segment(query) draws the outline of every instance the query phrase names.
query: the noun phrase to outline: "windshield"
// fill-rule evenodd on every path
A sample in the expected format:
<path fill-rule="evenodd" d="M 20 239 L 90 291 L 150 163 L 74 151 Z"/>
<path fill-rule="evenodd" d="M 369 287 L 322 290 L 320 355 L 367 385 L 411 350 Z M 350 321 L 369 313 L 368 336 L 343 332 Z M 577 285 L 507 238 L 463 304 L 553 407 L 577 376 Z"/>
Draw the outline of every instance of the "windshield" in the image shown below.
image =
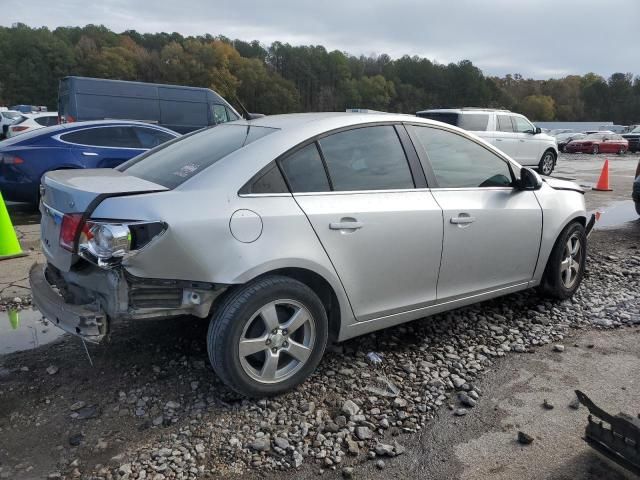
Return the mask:
<path fill-rule="evenodd" d="M 273 128 L 233 124 L 224 124 L 195 132 L 164 144 L 121 165 L 117 169 L 132 175 L 172 189 L 194 176 L 221 159 L 241 148 L 277 130 Z"/>
<path fill-rule="evenodd" d="M 584 140 L 601 140 L 606 137 L 608 137 L 611 135 L 609 134 L 589 134 L 584 137 Z"/>

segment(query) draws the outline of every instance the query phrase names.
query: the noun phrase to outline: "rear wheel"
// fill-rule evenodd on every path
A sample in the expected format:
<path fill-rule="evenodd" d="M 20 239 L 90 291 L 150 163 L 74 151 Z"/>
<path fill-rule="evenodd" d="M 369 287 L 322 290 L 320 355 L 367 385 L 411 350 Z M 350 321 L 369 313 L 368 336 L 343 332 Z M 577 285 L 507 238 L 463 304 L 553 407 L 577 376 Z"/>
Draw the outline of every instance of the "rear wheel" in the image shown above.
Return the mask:
<path fill-rule="evenodd" d="M 594 155 L 599 153 L 599 149 L 598 145 L 594 145 L 592 148 L 592 154 L 594 154 Z"/>
<path fill-rule="evenodd" d="M 541 174 L 546 176 L 551 175 L 554 169 L 556 160 L 555 155 L 552 151 L 546 151 L 543 155 L 541 159 L 539 164 L 538 169 Z"/>
<path fill-rule="evenodd" d="M 284 276 L 269 276 L 242 286 L 227 297 L 216 311 L 210 322 L 207 340 L 209 358 L 215 372 L 230 388 L 245 396 L 256 397 L 279 394 L 293 388 L 302 382 L 315 370 L 324 352 L 328 336 L 328 323 L 326 311 L 321 301 L 311 289 L 299 281 Z"/>
<path fill-rule="evenodd" d="M 618 155 L 622 155 L 626 152 L 625 148 L 621 146 L 618 151 Z"/>
<path fill-rule="evenodd" d="M 587 245 L 585 229 L 579 222 L 573 222 L 566 227 L 557 239 L 548 261 L 543 278 L 542 289 L 546 295 L 560 299 L 566 299 L 571 297 L 579 287 L 583 277 L 586 258 L 586 249 Z"/>

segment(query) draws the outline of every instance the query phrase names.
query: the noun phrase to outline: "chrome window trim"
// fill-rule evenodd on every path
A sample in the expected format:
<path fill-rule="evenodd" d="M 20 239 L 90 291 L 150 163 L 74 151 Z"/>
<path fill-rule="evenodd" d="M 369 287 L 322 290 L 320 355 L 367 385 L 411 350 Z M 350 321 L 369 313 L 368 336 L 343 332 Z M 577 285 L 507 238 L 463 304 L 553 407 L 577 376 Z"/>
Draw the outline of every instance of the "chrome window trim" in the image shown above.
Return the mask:
<path fill-rule="evenodd" d="M 112 146 L 90 145 L 66 141 L 61 138 L 61 136 L 77 132 L 99 128 L 114 128 L 118 127 L 120 128 L 124 127 L 131 128 L 137 127 L 150 129 L 155 131 L 159 131 L 171 135 L 171 133 L 162 129 L 156 128 L 152 125 L 130 125 L 125 124 L 121 125 L 97 125 L 81 128 L 68 132 L 62 132 L 51 137 L 52 138 L 64 144 L 84 147 L 95 148 L 118 149 L 141 151 L 147 151 L 151 149 L 141 147 L 137 148 L 133 147 L 116 147 Z M 177 134 L 172 138 L 177 138 L 181 136 Z"/>
<path fill-rule="evenodd" d="M 270 197 L 290 197 L 294 196 L 290 193 L 251 193 L 249 194 L 239 194 L 237 195 L 241 198 L 249 198 Z"/>

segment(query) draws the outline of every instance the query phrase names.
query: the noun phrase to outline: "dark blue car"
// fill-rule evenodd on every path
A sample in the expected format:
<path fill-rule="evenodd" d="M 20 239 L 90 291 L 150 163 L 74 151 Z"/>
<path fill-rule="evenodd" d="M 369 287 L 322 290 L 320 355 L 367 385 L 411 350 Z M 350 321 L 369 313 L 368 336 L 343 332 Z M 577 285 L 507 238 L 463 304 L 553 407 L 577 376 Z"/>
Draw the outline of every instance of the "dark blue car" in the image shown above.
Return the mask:
<path fill-rule="evenodd" d="M 0 142 L 0 190 L 5 200 L 38 204 L 40 180 L 43 174 L 52 170 L 90 168 L 113 168 L 137 155 L 179 136 L 176 132 L 165 128 L 140 122 L 128 121 L 88 121 L 54 126 L 35 130 Z"/>

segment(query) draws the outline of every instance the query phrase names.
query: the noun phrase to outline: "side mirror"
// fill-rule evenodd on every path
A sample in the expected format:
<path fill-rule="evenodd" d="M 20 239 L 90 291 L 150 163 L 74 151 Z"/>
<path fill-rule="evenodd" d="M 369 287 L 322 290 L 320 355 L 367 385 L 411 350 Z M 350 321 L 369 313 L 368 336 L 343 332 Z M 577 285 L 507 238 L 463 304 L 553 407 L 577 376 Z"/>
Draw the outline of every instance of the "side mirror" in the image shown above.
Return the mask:
<path fill-rule="evenodd" d="M 538 134 L 542 133 L 542 131 L 540 127 L 535 127 L 535 129 L 534 134 Z"/>
<path fill-rule="evenodd" d="M 542 179 L 538 173 L 527 167 L 523 167 L 520 172 L 520 179 L 515 182 L 515 188 L 519 190 L 539 190 L 542 186 Z"/>

